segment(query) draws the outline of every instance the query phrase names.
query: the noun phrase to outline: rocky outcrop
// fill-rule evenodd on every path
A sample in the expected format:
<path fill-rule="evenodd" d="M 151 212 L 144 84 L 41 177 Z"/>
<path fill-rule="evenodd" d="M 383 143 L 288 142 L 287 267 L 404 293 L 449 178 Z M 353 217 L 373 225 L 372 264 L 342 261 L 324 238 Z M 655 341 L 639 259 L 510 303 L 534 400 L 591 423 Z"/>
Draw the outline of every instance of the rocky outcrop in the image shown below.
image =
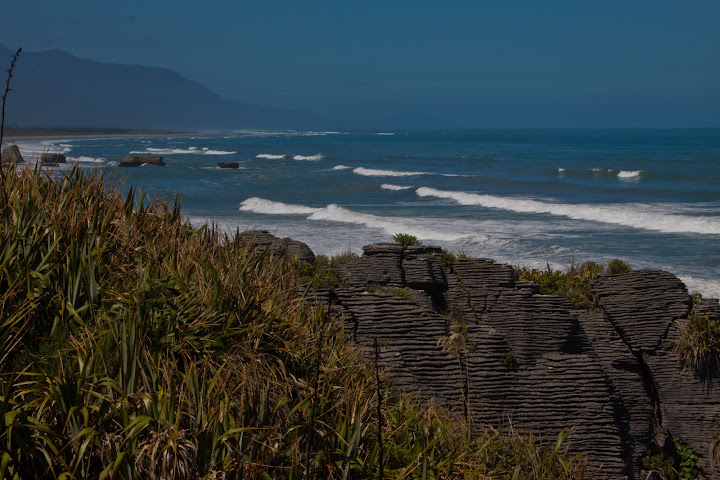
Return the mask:
<path fill-rule="evenodd" d="M 365 246 L 363 256 L 339 267 L 344 287 L 314 292 L 314 298 L 326 301 L 344 319 L 346 331 L 363 347 L 370 348 L 376 340 L 380 346 L 380 360 L 395 386 L 448 407 L 467 418 L 474 430 L 510 422 L 515 429 L 530 429 L 548 440 L 567 427 L 574 429 L 568 444 L 573 452 L 587 452 L 590 465 L 603 478 L 645 479 L 641 459 L 651 447 L 672 446 L 672 437 L 678 436 L 700 456 L 699 464 L 707 478 L 720 478 L 709 466 L 708 450 L 713 434 L 720 433 L 713 420 L 720 417 L 720 385 L 716 379 L 701 379 L 684 370 L 670 347 L 693 304 L 684 285 L 672 274 L 660 271 L 642 271 L 597 277 L 591 285 L 598 304 L 594 311 L 577 311 L 567 298 L 540 295 L 537 284 L 520 281 L 513 267 L 487 259 L 459 259 L 446 265 L 439 248 L 419 246 L 403 248 L 392 243 Z M 720 318 L 720 304 L 715 300 L 700 302 L 695 309 Z M 460 332 L 464 343 L 453 346 L 447 340 L 453 332 Z"/>
<path fill-rule="evenodd" d="M 119 165 L 121 167 L 139 167 L 145 165 L 162 166 L 166 166 L 162 156 L 140 156 L 128 155 L 122 159 Z"/>
<path fill-rule="evenodd" d="M 239 163 L 235 161 L 230 161 L 226 162 L 221 162 L 217 163 L 217 167 L 219 168 L 226 169 L 238 169 L 239 167 Z"/>
<path fill-rule="evenodd" d="M 16 145 L 12 145 L 3 149 L 0 159 L 1 163 L 6 164 L 14 164 L 25 163 L 19 149 Z"/>
<path fill-rule="evenodd" d="M 66 157 L 61 154 L 41 154 L 41 163 L 45 165 L 53 165 L 62 164 L 66 163 Z"/>
<path fill-rule="evenodd" d="M 315 256 L 311 249 L 304 243 L 288 238 L 278 238 L 266 231 L 262 230 L 250 230 L 239 234 L 240 241 L 251 248 L 259 250 L 266 254 L 273 256 L 282 256 L 310 263 L 315 263 Z"/>

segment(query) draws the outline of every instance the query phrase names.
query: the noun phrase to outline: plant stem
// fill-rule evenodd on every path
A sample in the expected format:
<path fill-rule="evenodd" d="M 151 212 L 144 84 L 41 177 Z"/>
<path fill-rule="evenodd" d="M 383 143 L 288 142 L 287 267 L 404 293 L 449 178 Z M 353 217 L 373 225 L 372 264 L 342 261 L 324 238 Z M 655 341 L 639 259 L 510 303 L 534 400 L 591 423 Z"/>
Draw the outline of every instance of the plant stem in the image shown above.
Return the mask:
<path fill-rule="evenodd" d="M 22 48 L 19 48 L 15 54 L 12 61 L 9 69 L 7 70 L 8 74 L 6 81 L 6 87 L 2 99 L 2 119 L 0 125 L 0 154 L 2 151 L 2 146 L 4 134 L 5 112 L 6 103 L 6 99 L 8 94 L 11 90 L 10 85 L 10 80 L 12 79 L 15 66 L 21 52 L 22 52 Z M 2 162 L 0 162 L 0 172 L 2 172 Z"/>

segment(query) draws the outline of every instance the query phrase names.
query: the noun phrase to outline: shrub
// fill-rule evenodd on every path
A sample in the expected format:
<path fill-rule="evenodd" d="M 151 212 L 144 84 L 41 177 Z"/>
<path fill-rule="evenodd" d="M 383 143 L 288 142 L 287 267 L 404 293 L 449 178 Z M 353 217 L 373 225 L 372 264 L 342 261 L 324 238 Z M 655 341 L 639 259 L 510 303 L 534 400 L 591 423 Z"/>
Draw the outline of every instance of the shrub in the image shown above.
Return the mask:
<path fill-rule="evenodd" d="M 614 259 L 608 263 L 607 272 L 609 274 L 617 275 L 618 274 L 623 274 L 630 273 L 631 269 L 630 265 L 623 261 L 619 259 Z"/>
<path fill-rule="evenodd" d="M 405 248 L 406 247 L 414 245 L 420 245 L 419 240 L 415 236 L 408 234 L 402 233 L 398 233 L 392 236 L 395 243 Z"/>
<path fill-rule="evenodd" d="M 447 266 L 451 266 L 455 261 L 458 258 L 454 254 L 446 250 L 442 250 L 442 259 L 443 263 Z"/>
<path fill-rule="evenodd" d="M 595 300 L 590 287 L 590 280 L 603 271 L 602 267 L 594 262 L 587 262 L 578 267 L 571 266 L 565 273 L 559 270 L 552 270 L 548 263 L 546 270 L 530 269 L 524 266 L 516 268 L 520 279 L 524 281 L 533 281 L 539 285 L 542 294 L 562 296 L 571 300 L 575 308 L 582 309 L 592 309 L 595 305 Z"/>
<path fill-rule="evenodd" d="M 678 338 L 672 350 L 679 355 L 684 366 L 701 376 L 708 376 L 717 372 L 720 365 L 720 320 L 710 320 L 708 316 L 698 314 L 693 310 L 689 316 L 685 325 L 681 330 Z"/>

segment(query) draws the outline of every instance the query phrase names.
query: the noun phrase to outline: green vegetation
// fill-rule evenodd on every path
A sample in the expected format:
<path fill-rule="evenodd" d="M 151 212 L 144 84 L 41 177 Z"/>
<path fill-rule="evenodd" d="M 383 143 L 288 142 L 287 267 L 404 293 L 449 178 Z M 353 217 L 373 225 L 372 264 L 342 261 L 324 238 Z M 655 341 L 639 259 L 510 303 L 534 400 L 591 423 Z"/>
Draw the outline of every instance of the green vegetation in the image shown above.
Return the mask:
<path fill-rule="evenodd" d="M 620 274 L 620 275 L 628 273 L 631 271 L 631 267 L 625 262 L 619 259 L 615 259 L 610 261 L 607 268 L 606 273 L 614 275 Z"/>
<path fill-rule="evenodd" d="M 415 236 L 408 234 L 403 233 L 399 233 L 392 236 L 395 243 L 405 248 L 409 246 L 416 245 L 421 245 L 420 241 Z"/>
<path fill-rule="evenodd" d="M 514 370 L 518 368 L 518 363 L 514 354 L 512 351 L 504 353 L 501 357 L 501 362 L 507 369 Z"/>
<path fill-rule="evenodd" d="M 678 339 L 673 347 L 673 351 L 678 354 L 684 366 L 701 376 L 708 376 L 717 372 L 720 367 L 720 322 L 716 320 L 710 320 L 707 315 L 701 315 L 692 310 L 685 325 L 681 330 Z"/>
<path fill-rule="evenodd" d="M 342 280 L 339 275 L 338 266 L 359 258 L 357 254 L 349 250 L 336 256 L 330 257 L 323 255 L 317 255 L 315 263 L 311 264 L 306 262 L 294 262 L 293 267 L 300 275 L 300 282 L 311 289 L 334 288 L 342 286 Z"/>
<path fill-rule="evenodd" d="M 54 179 L 42 172 L 10 167 L 0 182 L 0 458 L 0 478 L 80 478 L 121 479 L 148 478 L 375 478 L 381 463 L 388 478 L 491 478 L 572 479 L 587 478 L 583 459 L 567 455 L 563 446 L 568 432 L 563 432 L 554 444 L 544 444 L 531 437 L 488 430 L 471 439 L 464 422 L 457 423 L 449 412 L 417 402 L 375 381 L 376 370 L 345 337 L 341 320 L 330 316 L 326 310 L 297 297 L 298 287 L 309 278 L 286 259 L 272 260 L 244 247 L 237 236 L 226 236 L 206 227 L 194 228 L 181 216 L 179 206 L 149 199 L 133 190 L 123 196 L 122 187 L 76 169 Z M 378 392 L 382 395 L 381 419 L 377 418 Z M 320 271 L 333 263 L 320 260 Z"/>
<path fill-rule="evenodd" d="M 451 266 L 455 261 L 457 259 L 456 255 L 444 249 L 442 251 L 442 259 L 443 263 L 447 266 Z"/>
<path fill-rule="evenodd" d="M 654 473 L 663 479 L 671 480 L 692 479 L 698 478 L 699 470 L 697 463 L 699 456 L 679 437 L 675 435 L 672 439 L 672 448 L 663 450 L 656 445 L 649 449 L 641 460 L 643 467 L 646 471 Z"/>
<path fill-rule="evenodd" d="M 590 261 L 584 263 L 578 267 L 572 264 L 566 272 L 551 269 L 549 263 L 546 270 L 530 269 L 524 266 L 516 268 L 521 281 L 533 281 L 539 285 L 542 294 L 562 296 L 571 300 L 576 309 L 593 309 L 595 305 L 595 300 L 590 287 L 590 281 L 599 274 L 626 272 L 630 271 L 630 267 L 620 260 L 616 259 L 610 262 L 606 270 L 601 264 Z"/>

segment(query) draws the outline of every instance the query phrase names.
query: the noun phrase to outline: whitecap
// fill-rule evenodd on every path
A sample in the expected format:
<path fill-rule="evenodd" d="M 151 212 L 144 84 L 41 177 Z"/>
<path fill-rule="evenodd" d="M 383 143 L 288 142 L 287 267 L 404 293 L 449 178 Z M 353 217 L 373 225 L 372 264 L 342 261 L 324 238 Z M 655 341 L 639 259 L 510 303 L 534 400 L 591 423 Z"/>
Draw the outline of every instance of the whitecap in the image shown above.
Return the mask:
<path fill-rule="evenodd" d="M 643 173 L 643 171 L 638 170 L 632 171 L 628 171 L 622 170 L 616 175 L 620 179 L 632 179 L 639 178 Z"/>
<path fill-rule="evenodd" d="M 264 153 L 256 155 L 256 158 L 267 159 L 275 160 L 279 159 L 283 159 L 287 156 L 286 155 L 280 154 L 267 154 Z"/>
<path fill-rule="evenodd" d="M 67 160 L 74 162 L 87 163 L 105 163 L 108 159 L 100 157 L 97 158 L 85 156 L 80 156 L 78 157 L 67 157 Z"/>
<path fill-rule="evenodd" d="M 332 170 L 343 170 L 350 169 L 351 167 L 343 165 L 337 165 L 333 167 Z"/>
<path fill-rule="evenodd" d="M 198 150 L 197 147 L 190 147 L 186 149 L 178 148 L 158 148 L 148 147 L 143 151 L 131 151 L 130 154 L 145 154 L 162 155 L 185 154 L 215 155 L 225 155 L 236 154 L 238 151 L 232 151 L 212 150 L 208 148 L 203 148 L 203 150 Z"/>
<path fill-rule="evenodd" d="M 362 167 L 358 167 L 353 170 L 354 173 L 365 176 L 409 176 L 426 175 L 430 174 L 427 172 L 415 171 L 399 171 L 393 170 L 371 169 L 366 168 Z"/>
<path fill-rule="evenodd" d="M 292 157 L 294 160 L 303 161 L 316 161 L 321 160 L 325 157 L 321 154 L 316 154 L 314 155 L 305 156 L 303 155 L 295 155 Z"/>
<path fill-rule="evenodd" d="M 520 213 L 547 214 L 579 220 L 592 221 L 666 233 L 691 233 L 720 235 L 720 218 L 715 218 L 700 216 L 690 216 L 669 214 L 637 204 L 624 206 L 610 205 L 573 204 L 551 203 L 538 200 L 496 196 L 455 191 L 446 191 L 425 187 L 415 190 L 419 197 L 432 197 L 452 200 L 461 205 L 476 206 L 506 210 Z"/>
<path fill-rule="evenodd" d="M 380 188 L 393 191 L 400 191 L 410 189 L 414 187 L 410 186 L 403 186 L 391 184 L 382 184 Z"/>

